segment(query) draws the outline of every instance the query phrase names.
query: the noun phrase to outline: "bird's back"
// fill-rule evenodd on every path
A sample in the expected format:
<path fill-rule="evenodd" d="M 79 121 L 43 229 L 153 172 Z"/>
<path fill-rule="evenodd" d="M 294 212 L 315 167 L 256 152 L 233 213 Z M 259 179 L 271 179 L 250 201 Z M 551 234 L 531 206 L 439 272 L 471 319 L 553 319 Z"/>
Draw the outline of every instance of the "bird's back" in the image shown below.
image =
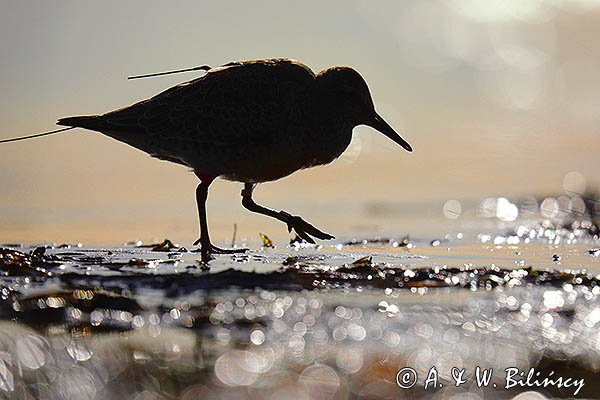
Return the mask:
<path fill-rule="evenodd" d="M 304 64 L 288 59 L 272 59 L 232 63 L 210 70 L 201 77 L 173 87 L 149 99 L 121 109 L 98 116 L 65 118 L 59 121 L 60 125 L 77 126 L 98 131 L 131 145 L 156 157 L 173 161 L 214 176 L 222 175 L 231 179 L 260 181 L 277 179 L 303 167 L 302 160 L 291 160 L 288 151 L 278 159 L 276 150 L 293 146 L 302 151 L 301 135 L 295 133 L 310 130 L 306 113 L 316 75 Z"/>

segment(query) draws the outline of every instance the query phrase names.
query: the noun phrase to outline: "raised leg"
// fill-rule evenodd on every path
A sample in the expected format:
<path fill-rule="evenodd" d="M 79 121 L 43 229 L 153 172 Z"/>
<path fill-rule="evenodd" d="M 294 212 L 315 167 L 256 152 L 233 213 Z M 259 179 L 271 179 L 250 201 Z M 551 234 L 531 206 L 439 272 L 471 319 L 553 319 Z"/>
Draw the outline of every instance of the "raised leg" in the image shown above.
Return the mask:
<path fill-rule="evenodd" d="M 249 183 L 245 183 L 244 189 L 242 191 L 242 205 L 250 211 L 269 216 L 279 220 L 287 224 L 288 231 L 294 230 L 301 238 L 310 243 L 315 243 L 311 236 L 325 240 L 332 239 L 335 237 L 318 229 L 298 216 L 294 216 L 284 211 L 275 211 L 257 204 L 252 200 L 253 185 Z"/>
<path fill-rule="evenodd" d="M 200 184 L 196 187 L 196 198 L 198 210 L 200 229 L 200 237 L 194 242 L 194 246 L 200 244 L 201 248 L 200 249 L 203 261 L 207 261 L 211 259 L 211 254 L 224 254 L 246 252 L 248 249 L 222 249 L 215 246 L 211 243 L 208 230 L 206 211 L 206 202 L 208 195 L 208 189 L 214 178 L 203 176 L 197 174 L 201 180 Z"/>

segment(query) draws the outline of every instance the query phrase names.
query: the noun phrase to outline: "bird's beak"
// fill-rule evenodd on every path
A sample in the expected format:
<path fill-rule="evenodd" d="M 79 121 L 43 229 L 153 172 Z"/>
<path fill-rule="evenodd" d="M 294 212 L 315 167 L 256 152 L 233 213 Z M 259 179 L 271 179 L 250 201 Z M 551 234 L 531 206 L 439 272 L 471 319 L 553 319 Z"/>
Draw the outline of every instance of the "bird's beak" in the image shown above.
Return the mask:
<path fill-rule="evenodd" d="M 400 135 L 396 133 L 394 129 L 381 117 L 376 113 L 374 113 L 374 116 L 371 120 L 367 125 L 368 125 L 380 132 L 389 138 L 396 143 L 403 147 L 407 152 L 412 152 L 412 148 L 409 143 L 404 140 Z"/>

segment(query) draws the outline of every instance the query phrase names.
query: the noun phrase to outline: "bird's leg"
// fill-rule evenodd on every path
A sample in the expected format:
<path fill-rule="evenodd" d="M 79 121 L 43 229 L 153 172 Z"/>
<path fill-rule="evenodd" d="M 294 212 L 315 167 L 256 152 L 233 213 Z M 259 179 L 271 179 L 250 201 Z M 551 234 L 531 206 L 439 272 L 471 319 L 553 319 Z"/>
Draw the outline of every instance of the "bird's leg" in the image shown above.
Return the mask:
<path fill-rule="evenodd" d="M 208 195 L 208 189 L 214 178 L 207 178 L 203 176 L 201 178 L 201 182 L 196 189 L 196 199 L 197 203 L 200 227 L 200 238 L 193 243 L 193 245 L 200 244 L 201 248 L 202 260 L 208 262 L 211 258 L 211 254 L 224 254 L 245 252 L 248 249 L 222 249 L 212 245 L 209 235 L 206 212 L 206 202 Z"/>
<path fill-rule="evenodd" d="M 310 243 L 315 243 L 311 236 L 324 240 L 333 239 L 334 237 L 318 229 L 298 216 L 294 216 L 284 211 L 275 211 L 257 204 L 252 198 L 253 189 L 253 185 L 246 182 L 244 188 L 241 193 L 242 197 L 242 205 L 250 211 L 269 216 L 279 220 L 287 224 L 288 229 L 291 233 L 292 228 L 297 233 L 299 237 Z"/>

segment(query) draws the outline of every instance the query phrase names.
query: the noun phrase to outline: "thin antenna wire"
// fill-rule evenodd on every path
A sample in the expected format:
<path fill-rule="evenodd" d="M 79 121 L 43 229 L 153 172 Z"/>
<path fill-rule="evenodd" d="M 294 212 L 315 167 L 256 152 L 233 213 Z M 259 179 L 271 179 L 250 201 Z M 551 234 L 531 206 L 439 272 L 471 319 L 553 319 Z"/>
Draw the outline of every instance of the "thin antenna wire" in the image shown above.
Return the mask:
<path fill-rule="evenodd" d="M 0 144 L 5 143 L 13 142 L 23 140 L 46 136 L 62 132 L 76 128 L 77 127 L 66 127 L 68 128 L 64 128 L 51 131 L 43 133 L 19 137 L 15 138 L 7 139 L 0 140 Z"/>
<path fill-rule="evenodd" d="M 178 73 L 195 71 L 202 70 L 207 71 L 213 68 L 207 65 L 202 65 L 204 66 L 200 66 L 189 68 L 183 69 L 170 71 L 155 73 L 140 75 L 130 76 L 126 79 L 130 80 L 142 78 L 159 76 Z"/>

